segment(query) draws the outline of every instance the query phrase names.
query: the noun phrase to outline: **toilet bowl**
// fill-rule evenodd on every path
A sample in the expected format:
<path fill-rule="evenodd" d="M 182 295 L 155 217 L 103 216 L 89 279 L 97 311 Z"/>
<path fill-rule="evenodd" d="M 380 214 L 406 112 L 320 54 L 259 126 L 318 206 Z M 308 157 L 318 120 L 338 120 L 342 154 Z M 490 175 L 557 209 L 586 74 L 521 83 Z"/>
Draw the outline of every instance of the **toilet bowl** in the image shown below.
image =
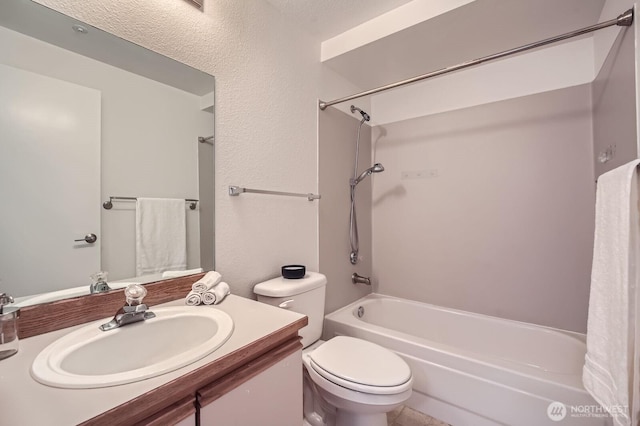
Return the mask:
<path fill-rule="evenodd" d="M 405 402 L 410 397 L 412 390 L 412 376 L 408 365 L 397 355 L 383 347 L 357 338 L 338 336 L 303 354 L 303 363 L 309 378 L 313 381 L 317 394 L 335 408 L 335 426 L 387 426 L 386 413 Z M 324 424 L 333 423 L 329 421 Z"/>
<path fill-rule="evenodd" d="M 300 330 L 303 345 L 304 391 L 304 426 L 387 426 L 386 413 L 404 403 L 411 395 L 413 378 L 409 366 L 398 355 L 383 347 L 361 339 L 344 336 L 337 336 L 325 342 L 319 340 L 322 330 L 326 280 L 324 275 L 308 271 L 304 278 L 293 280 L 280 277 L 256 285 L 254 289 L 259 301 L 305 314 L 309 320 L 309 325 Z"/>

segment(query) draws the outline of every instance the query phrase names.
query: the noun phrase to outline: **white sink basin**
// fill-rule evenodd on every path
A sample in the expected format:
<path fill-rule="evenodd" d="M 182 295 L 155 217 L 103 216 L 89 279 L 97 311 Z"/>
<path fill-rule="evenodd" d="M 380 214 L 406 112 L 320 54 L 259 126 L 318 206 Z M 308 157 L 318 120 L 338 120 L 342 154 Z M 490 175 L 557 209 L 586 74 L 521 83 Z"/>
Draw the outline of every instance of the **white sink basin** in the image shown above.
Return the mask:
<path fill-rule="evenodd" d="M 32 365 L 32 376 L 42 384 L 64 388 L 99 388 L 134 382 L 157 376 L 190 364 L 210 354 L 226 342 L 233 330 L 233 320 L 228 314 L 210 306 L 150 308 L 157 317 L 108 331 L 101 331 L 98 327 L 112 318 L 89 324 L 62 337 L 47 347 L 37 356 Z"/>

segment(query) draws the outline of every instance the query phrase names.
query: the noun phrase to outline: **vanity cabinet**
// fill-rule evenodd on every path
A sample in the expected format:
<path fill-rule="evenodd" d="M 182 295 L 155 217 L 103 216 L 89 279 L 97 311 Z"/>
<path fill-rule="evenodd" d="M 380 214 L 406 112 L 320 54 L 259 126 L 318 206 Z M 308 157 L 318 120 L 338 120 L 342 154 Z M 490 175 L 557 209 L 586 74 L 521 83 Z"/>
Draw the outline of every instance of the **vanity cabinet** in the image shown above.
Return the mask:
<path fill-rule="evenodd" d="M 247 426 L 251 425 L 270 426 L 296 426 L 302 424 L 302 375 L 301 344 L 297 343 L 269 353 L 235 372 L 212 384 L 197 391 L 197 399 L 199 407 L 200 426 Z"/>
<path fill-rule="evenodd" d="M 83 325 L 84 306 L 91 306 L 103 320 L 122 303 L 120 294 L 105 293 L 25 309 L 24 316 L 29 322 L 21 330 L 31 336 L 21 340 L 19 353 L 0 362 L 0 405 L 12 408 L 4 416 L 0 424 L 65 426 L 70 424 L 88 426 L 135 425 L 167 426 L 172 425 L 188 426 L 201 425 L 300 425 L 302 420 L 302 382 L 301 343 L 297 332 L 309 323 L 306 316 L 233 295 L 227 296 L 223 304 L 200 309 L 218 309 L 230 315 L 234 322 L 234 331 L 224 345 L 205 357 L 179 369 L 136 382 L 104 388 L 64 389 L 42 385 L 31 376 L 30 369 L 37 355 L 49 345 Z M 176 288 L 175 282 L 162 283 L 173 292 L 168 297 L 177 297 L 188 292 L 193 282 L 185 281 Z M 153 304 L 158 307 L 183 306 L 185 301 L 180 298 L 164 303 Z M 42 330 L 52 323 L 68 327 L 55 330 Z M 63 321 L 69 317 L 75 324 Z M 150 284 L 150 294 L 156 290 Z"/>

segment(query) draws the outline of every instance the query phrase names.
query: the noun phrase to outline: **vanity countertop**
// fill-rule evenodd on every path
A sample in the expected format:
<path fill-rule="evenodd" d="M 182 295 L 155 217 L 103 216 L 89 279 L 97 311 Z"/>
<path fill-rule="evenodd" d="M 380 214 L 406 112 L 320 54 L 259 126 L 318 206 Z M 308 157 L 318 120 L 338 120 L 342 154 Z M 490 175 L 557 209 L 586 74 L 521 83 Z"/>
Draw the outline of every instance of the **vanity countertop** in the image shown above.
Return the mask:
<path fill-rule="evenodd" d="M 220 305 L 196 307 L 192 309 L 219 309 L 228 313 L 234 319 L 234 330 L 228 341 L 211 354 L 191 364 L 171 372 L 135 383 L 96 389 L 62 389 L 42 385 L 32 378 L 30 372 L 31 364 L 40 351 L 60 337 L 86 324 L 55 331 L 21 340 L 19 353 L 0 362 L 0 424 L 13 425 L 62 425 L 79 424 L 83 422 L 113 424 L 129 423 L 127 411 L 136 411 L 136 404 L 168 404 L 189 395 L 194 395 L 197 388 L 211 382 L 256 358 L 277 345 L 297 334 L 298 330 L 307 324 L 307 318 L 303 315 L 230 294 Z M 181 299 L 158 305 L 156 307 L 184 305 Z M 97 417 L 109 411 L 114 417 L 110 419 L 106 417 Z M 95 321 L 97 327 L 105 320 Z M 127 356 L 124 348 L 121 356 Z M 131 404 L 122 405 L 135 399 Z"/>

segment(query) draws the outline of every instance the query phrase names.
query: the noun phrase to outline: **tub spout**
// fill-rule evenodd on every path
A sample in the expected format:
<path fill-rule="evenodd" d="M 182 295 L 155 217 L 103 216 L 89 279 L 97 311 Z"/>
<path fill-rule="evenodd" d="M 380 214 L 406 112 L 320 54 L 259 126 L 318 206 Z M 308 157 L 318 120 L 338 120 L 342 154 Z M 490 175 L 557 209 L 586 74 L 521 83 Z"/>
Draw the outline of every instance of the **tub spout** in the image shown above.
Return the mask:
<path fill-rule="evenodd" d="M 359 274 L 353 272 L 352 277 L 352 283 L 355 284 L 360 284 L 371 285 L 371 281 L 369 277 L 360 276 Z"/>

